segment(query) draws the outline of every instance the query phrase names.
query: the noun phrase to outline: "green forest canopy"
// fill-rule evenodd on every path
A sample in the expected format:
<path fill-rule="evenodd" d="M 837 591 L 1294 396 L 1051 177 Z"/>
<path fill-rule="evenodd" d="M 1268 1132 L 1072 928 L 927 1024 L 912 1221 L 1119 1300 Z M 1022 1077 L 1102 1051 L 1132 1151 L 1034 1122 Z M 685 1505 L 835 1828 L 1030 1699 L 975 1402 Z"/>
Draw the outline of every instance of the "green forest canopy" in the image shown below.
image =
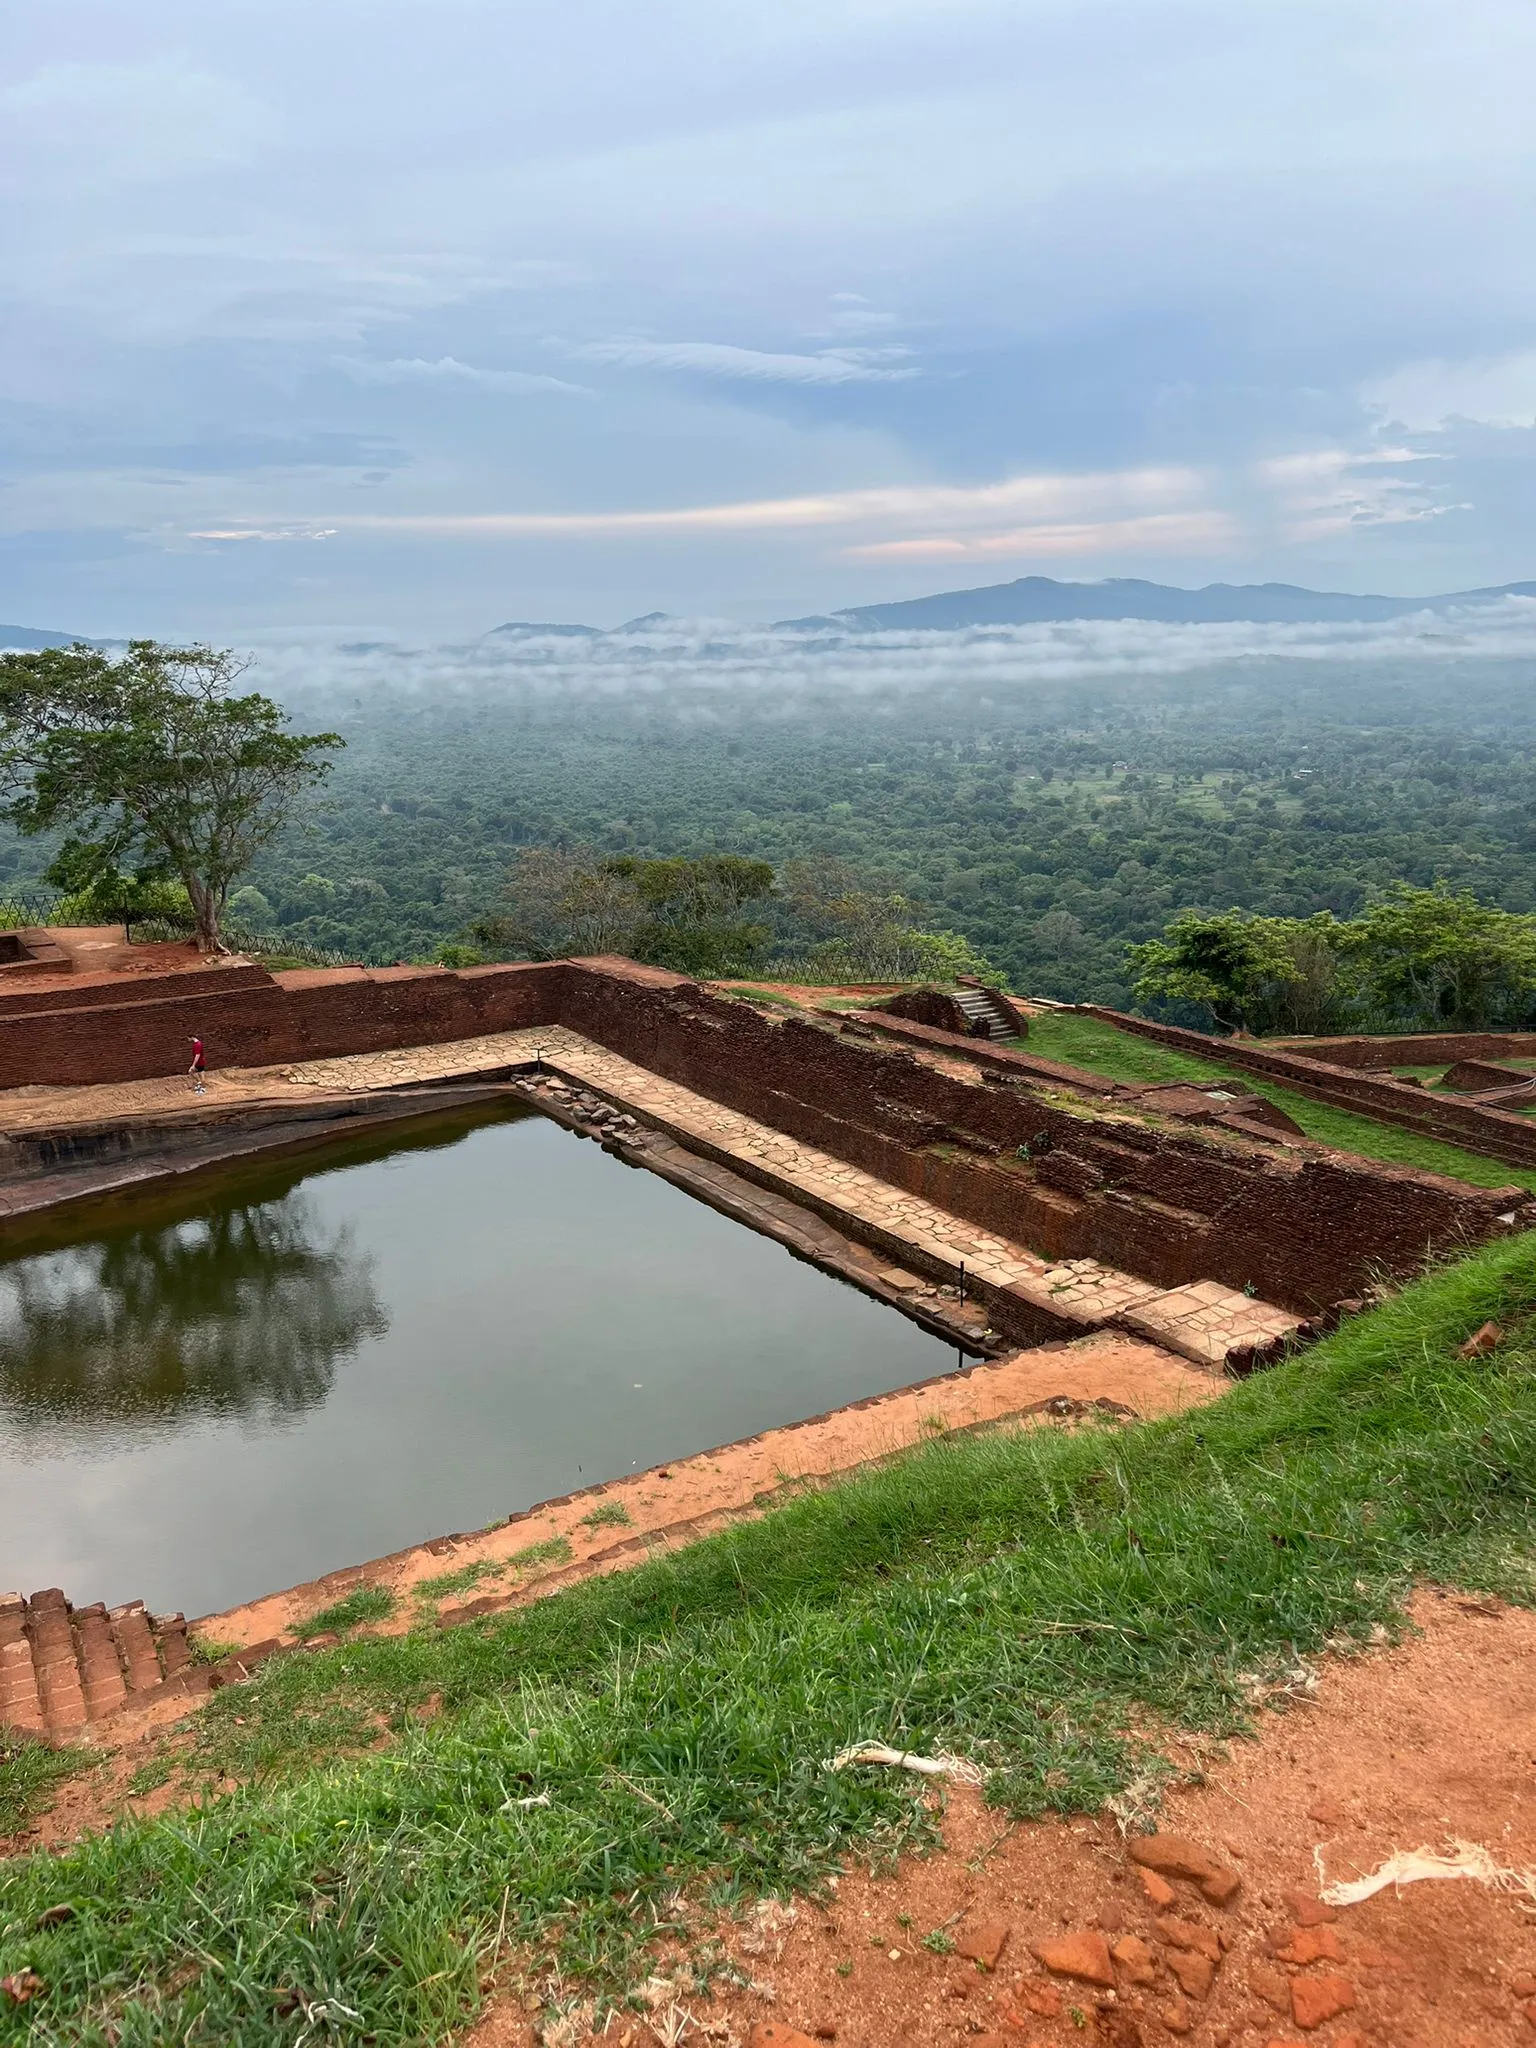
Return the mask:
<path fill-rule="evenodd" d="M 502 908 L 507 872 L 519 848 L 544 846 L 650 859 L 728 854 L 776 866 L 819 856 L 847 863 L 866 890 L 926 906 L 926 923 L 958 933 L 1024 992 L 1129 1004 L 1126 946 L 1153 940 L 1181 910 L 1350 919 L 1394 883 L 1447 884 L 1514 913 L 1536 911 L 1536 699 L 1529 662 L 1448 659 L 1431 663 L 1249 660 L 1192 673 L 1006 684 L 991 670 L 970 685 L 922 691 L 697 687 L 568 696 L 498 679 L 454 690 L 329 687 L 288 694 L 298 722 L 333 726 L 347 739 L 323 808 L 261 851 L 231 905 L 239 923 L 370 959 L 429 958 Z M 42 872 L 38 848 L 13 839 L 0 844 L 0 881 L 27 882 Z"/>

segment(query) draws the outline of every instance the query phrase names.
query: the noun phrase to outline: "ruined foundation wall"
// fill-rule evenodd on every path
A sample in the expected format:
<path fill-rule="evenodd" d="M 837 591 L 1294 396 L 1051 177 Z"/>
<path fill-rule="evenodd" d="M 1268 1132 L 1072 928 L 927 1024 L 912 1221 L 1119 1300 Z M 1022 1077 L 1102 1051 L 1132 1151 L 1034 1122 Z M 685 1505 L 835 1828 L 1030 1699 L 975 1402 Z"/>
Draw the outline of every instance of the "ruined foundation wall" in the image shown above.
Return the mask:
<path fill-rule="evenodd" d="M 1330 1156 L 1304 1159 L 1150 1126 L 1127 1116 L 1075 1114 L 1016 1087 L 970 1086 L 900 1052 L 874 1049 L 798 1019 L 770 1022 L 743 1004 L 716 999 L 679 978 L 631 981 L 620 964 L 577 965 L 570 967 L 565 1021 L 574 1029 L 663 1075 L 939 1204 L 969 1220 L 1059 1257 L 1092 1256 L 1171 1285 L 1209 1276 L 1304 1312 L 1361 1291 L 1375 1271 L 1410 1271 L 1430 1252 L 1478 1240 L 1497 1228 L 1496 1215 L 1524 1199 L 1519 1190 L 1481 1191 L 1433 1176 Z"/>
<path fill-rule="evenodd" d="M 1079 1010 L 1136 1035 L 1261 1076 L 1329 1105 L 1349 1110 L 1517 1165 L 1536 1165 L 1536 1124 L 1521 1115 L 1450 1098 L 1382 1075 L 1337 1065 L 1293 1051 L 1242 1040 L 1213 1040 L 1204 1034 L 1092 1005 L 1082 1005 Z M 1450 1042 L 1471 1045 L 1487 1041 L 1469 1038 Z"/>
<path fill-rule="evenodd" d="M 1373 1070 L 1403 1066 L 1451 1065 L 1463 1060 L 1536 1059 L 1536 1032 L 1507 1032 L 1410 1034 L 1394 1037 L 1349 1036 L 1324 1038 L 1266 1040 L 1259 1049 L 1283 1051 L 1352 1070 Z"/>
<path fill-rule="evenodd" d="M 558 1020 L 564 966 L 555 963 L 451 971 L 433 968 L 309 971 L 272 975 L 263 986 L 241 986 L 17 1015 L 0 1014 L 0 1088 L 36 1084 L 116 1082 L 170 1075 L 186 1069 L 190 1037 L 203 1037 L 211 1067 L 260 1066 L 308 1058 L 377 1051 L 403 1045 L 443 1042 Z"/>

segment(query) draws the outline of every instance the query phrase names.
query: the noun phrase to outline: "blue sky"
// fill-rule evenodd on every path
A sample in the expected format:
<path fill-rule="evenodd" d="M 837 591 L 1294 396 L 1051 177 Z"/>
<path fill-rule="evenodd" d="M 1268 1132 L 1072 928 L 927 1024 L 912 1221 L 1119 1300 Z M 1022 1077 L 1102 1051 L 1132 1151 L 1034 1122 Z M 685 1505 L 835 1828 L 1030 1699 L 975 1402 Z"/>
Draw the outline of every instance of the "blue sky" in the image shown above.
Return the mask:
<path fill-rule="evenodd" d="M 103 633 L 477 633 L 505 618 L 616 620 L 651 608 L 752 620 L 1035 573 L 1188 581 L 1268 579 L 1415 593 L 1536 576 L 1535 8 L 1520 0 L 714 0 L 218 0 L 16 0 L 1 75 L 0 619 Z"/>

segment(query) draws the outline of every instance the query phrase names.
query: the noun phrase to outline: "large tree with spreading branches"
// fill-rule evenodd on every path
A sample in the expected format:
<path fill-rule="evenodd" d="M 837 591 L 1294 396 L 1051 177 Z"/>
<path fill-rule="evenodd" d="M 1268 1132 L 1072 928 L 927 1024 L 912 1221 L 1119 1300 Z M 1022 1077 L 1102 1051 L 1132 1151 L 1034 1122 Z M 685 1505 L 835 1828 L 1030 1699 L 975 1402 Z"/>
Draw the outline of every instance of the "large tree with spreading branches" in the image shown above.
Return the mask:
<path fill-rule="evenodd" d="M 236 684 L 250 663 L 227 651 L 135 641 L 120 655 L 83 645 L 0 656 L 0 805 L 25 834 L 66 833 L 50 876 L 74 888 L 132 866 L 138 879 L 173 877 L 186 889 L 198 942 L 208 952 L 220 949 L 220 921 L 231 886 L 283 824 L 297 800 L 330 772 L 324 754 L 344 744 L 336 733 L 291 733 L 280 706 L 258 693 L 237 693 Z"/>

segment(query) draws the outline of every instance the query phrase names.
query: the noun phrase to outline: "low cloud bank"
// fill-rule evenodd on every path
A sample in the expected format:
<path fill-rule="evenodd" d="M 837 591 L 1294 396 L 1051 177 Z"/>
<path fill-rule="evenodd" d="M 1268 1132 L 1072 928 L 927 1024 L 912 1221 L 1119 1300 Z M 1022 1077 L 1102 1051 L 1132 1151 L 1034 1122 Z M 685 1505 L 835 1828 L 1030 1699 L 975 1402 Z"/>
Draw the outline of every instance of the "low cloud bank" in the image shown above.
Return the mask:
<path fill-rule="evenodd" d="M 1139 676 L 1159 677 L 1267 663 L 1359 663 L 1378 673 L 1382 665 L 1536 660 L 1536 600 L 1507 599 L 1494 604 L 1365 624 L 1164 624 L 1141 621 L 1079 621 L 946 631 L 785 630 L 670 618 L 587 638 L 555 633 L 492 634 L 468 644 L 396 643 L 269 644 L 257 649 L 260 687 L 289 700 L 321 693 L 364 699 L 379 693 L 576 700 L 639 695 L 688 699 L 724 695 L 777 701 L 784 706 L 829 696 L 1016 695 L 1038 685 Z"/>

